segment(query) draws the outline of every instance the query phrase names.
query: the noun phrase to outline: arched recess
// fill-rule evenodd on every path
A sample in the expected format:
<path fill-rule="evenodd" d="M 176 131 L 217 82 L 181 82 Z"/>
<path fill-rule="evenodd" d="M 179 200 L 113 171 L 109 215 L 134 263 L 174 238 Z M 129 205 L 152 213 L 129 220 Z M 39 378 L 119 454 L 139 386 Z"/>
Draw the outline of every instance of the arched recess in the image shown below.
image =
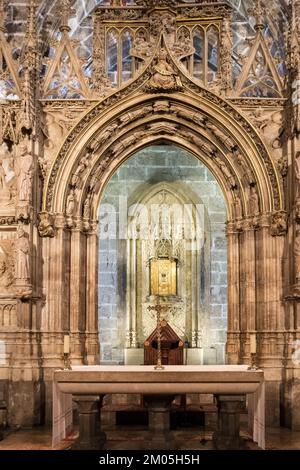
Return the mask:
<path fill-rule="evenodd" d="M 164 318 L 187 345 L 185 362 L 190 363 L 224 363 L 224 350 L 227 327 L 226 277 L 227 273 L 226 263 L 227 259 L 225 234 L 226 208 L 222 191 L 210 172 L 192 155 L 173 145 L 154 145 L 146 148 L 134 155 L 119 167 L 106 187 L 101 200 L 99 216 L 99 327 L 101 362 L 143 363 L 144 358 L 143 344 L 155 328 L 155 315 L 147 309 L 156 303 L 155 291 L 159 267 L 163 265 L 165 278 L 173 282 L 164 284 L 160 292 L 168 309 L 164 314 Z"/>
<path fill-rule="evenodd" d="M 249 332 L 268 327 L 268 300 L 277 281 L 269 271 L 269 259 L 277 256 L 277 239 L 272 239 L 273 219 L 283 214 L 283 202 L 281 181 L 268 151 L 252 126 L 231 104 L 194 84 L 182 92 L 151 94 L 144 92 L 145 77 L 95 105 L 72 131 L 64 143 L 52 167 L 45 185 L 42 216 L 46 225 L 53 222 L 55 236 L 44 243 L 45 256 L 51 258 L 55 252 L 55 260 L 44 273 L 48 302 L 44 310 L 43 320 L 46 325 L 50 316 L 55 316 L 57 330 L 71 330 L 73 337 L 73 361 L 81 363 L 83 359 L 91 363 L 98 360 L 97 303 L 97 211 L 103 189 L 116 169 L 134 153 L 147 146 L 164 141 L 182 147 L 200 159 L 214 175 L 223 191 L 227 203 L 228 219 L 228 299 L 229 307 L 227 352 L 229 362 L 249 360 Z M 280 291 L 273 304 L 272 314 L 279 318 L 282 312 Z M 70 266 L 69 270 L 65 271 L 65 266 Z"/>

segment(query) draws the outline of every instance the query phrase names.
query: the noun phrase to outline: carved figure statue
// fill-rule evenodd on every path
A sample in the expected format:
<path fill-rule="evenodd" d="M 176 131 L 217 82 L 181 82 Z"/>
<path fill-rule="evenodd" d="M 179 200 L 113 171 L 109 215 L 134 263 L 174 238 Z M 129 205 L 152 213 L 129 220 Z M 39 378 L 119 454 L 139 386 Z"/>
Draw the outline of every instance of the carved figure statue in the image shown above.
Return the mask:
<path fill-rule="evenodd" d="M 18 189 L 19 187 L 19 201 L 25 202 L 29 202 L 31 197 L 32 183 L 33 163 L 33 159 L 31 154 L 28 148 L 28 139 L 24 139 L 19 146 L 19 160 L 18 164 L 19 168 L 18 175 L 19 181 L 18 179 L 19 184 Z"/>
<path fill-rule="evenodd" d="M 71 191 L 69 195 L 68 196 L 66 206 L 66 214 L 69 216 L 73 216 L 76 206 L 76 196 L 74 191 Z"/>
<path fill-rule="evenodd" d="M 251 186 L 250 189 L 249 206 L 249 210 L 251 215 L 255 215 L 259 213 L 259 199 L 256 188 L 255 186 Z"/>
<path fill-rule="evenodd" d="M 25 232 L 22 227 L 19 227 L 17 231 L 17 238 L 15 243 L 16 261 L 16 278 L 23 280 L 28 280 L 30 276 L 29 259 L 30 249 L 28 236 Z"/>
<path fill-rule="evenodd" d="M 167 52 L 165 49 L 161 49 L 159 53 L 157 64 L 154 67 L 154 72 L 152 77 L 150 80 L 147 88 L 151 91 L 174 91 L 178 90 L 182 88 L 180 77 L 176 74 L 172 67 L 167 61 Z"/>

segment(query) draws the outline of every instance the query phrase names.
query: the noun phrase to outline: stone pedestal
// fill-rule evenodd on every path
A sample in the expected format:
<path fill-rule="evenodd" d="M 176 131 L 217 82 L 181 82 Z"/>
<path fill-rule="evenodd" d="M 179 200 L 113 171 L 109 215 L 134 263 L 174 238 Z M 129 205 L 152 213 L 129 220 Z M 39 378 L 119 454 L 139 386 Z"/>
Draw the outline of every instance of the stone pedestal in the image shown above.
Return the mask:
<path fill-rule="evenodd" d="M 166 450 L 175 448 L 175 441 L 173 436 L 170 432 L 170 410 L 171 404 L 175 397 L 172 395 L 145 395 L 144 400 L 149 412 L 149 428 L 148 441 L 146 444 L 147 449 L 152 450 Z"/>
<path fill-rule="evenodd" d="M 103 449 L 104 444 L 106 441 L 106 437 L 105 432 L 101 431 L 100 410 L 102 403 L 103 396 L 86 396 L 75 396 L 74 399 L 78 406 L 79 422 L 79 437 L 72 447 L 72 450 L 99 450 Z"/>
<path fill-rule="evenodd" d="M 245 395 L 216 395 L 218 410 L 218 427 L 213 437 L 213 444 L 215 449 L 220 450 L 234 450 L 241 449 L 243 446 L 240 437 L 240 413 L 245 403 Z"/>

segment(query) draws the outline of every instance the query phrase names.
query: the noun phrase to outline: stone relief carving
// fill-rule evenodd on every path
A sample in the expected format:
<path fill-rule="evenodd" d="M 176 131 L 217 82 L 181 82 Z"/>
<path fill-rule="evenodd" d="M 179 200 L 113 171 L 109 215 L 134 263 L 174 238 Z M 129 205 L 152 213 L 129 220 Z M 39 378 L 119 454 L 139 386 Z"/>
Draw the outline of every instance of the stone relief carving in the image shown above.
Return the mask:
<path fill-rule="evenodd" d="M 126 125 L 136 120 L 141 119 L 145 117 L 153 112 L 153 106 L 144 106 L 144 107 L 128 113 L 120 117 L 121 126 L 122 125 Z"/>
<path fill-rule="evenodd" d="M 219 141 L 227 148 L 231 151 L 232 151 L 236 150 L 238 146 L 236 142 L 232 138 L 213 123 L 211 122 L 207 122 L 206 126 L 207 130 L 208 128 L 217 139 Z"/>
<path fill-rule="evenodd" d="M 79 165 L 76 170 L 75 174 L 73 174 L 71 181 L 71 186 L 75 188 L 78 188 L 80 184 L 82 176 L 86 169 L 88 168 L 89 164 L 89 158 L 88 154 L 86 155 L 84 155 L 81 159 Z"/>
<path fill-rule="evenodd" d="M 9 240 L 0 240 L 0 285 L 1 293 L 7 292 L 14 282 L 14 262 L 12 242 Z"/>
<path fill-rule="evenodd" d="M 175 124 L 167 123 L 159 123 L 150 124 L 148 127 L 150 134 L 157 134 L 164 133 L 168 134 L 173 135 L 177 132 L 178 128 L 179 127 Z"/>
<path fill-rule="evenodd" d="M 220 157 L 216 157 L 215 160 L 216 163 L 225 177 L 229 184 L 232 189 L 236 188 L 237 186 L 235 179 L 227 165 Z"/>
<path fill-rule="evenodd" d="M 159 53 L 156 65 L 153 66 L 152 76 L 149 81 L 146 85 L 145 90 L 149 92 L 173 92 L 182 90 L 182 84 L 179 76 L 168 62 L 167 59 L 168 54 L 166 50 L 162 48 Z"/>
<path fill-rule="evenodd" d="M 110 124 L 105 130 L 98 138 L 94 139 L 90 145 L 91 150 L 95 152 L 111 138 L 112 138 L 115 132 L 118 128 L 118 124 L 114 123 Z"/>
<path fill-rule="evenodd" d="M 175 36 L 176 24 L 176 18 L 173 14 L 169 12 L 153 11 L 149 19 L 149 27 L 150 37 L 152 41 L 155 41 L 162 32 L 164 32 L 165 38 L 167 43 L 171 43 Z"/>
<path fill-rule="evenodd" d="M 188 31 L 184 29 L 181 28 L 176 42 L 174 44 L 171 49 L 174 54 L 179 60 L 192 55 L 195 53 L 195 49 L 192 41 Z"/>
<path fill-rule="evenodd" d="M 285 236 L 287 231 L 288 226 L 287 213 L 284 211 L 280 211 L 272 215 L 271 224 L 271 235 L 274 236 Z"/>
<path fill-rule="evenodd" d="M 255 179 L 251 170 L 245 160 L 245 157 L 241 154 L 237 152 L 236 154 L 236 158 L 237 162 L 241 169 L 242 177 L 246 185 L 252 185 L 255 183 Z"/>
<path fill-rule="evenodd" d="M 180 108 L 176 105 L 172 105 L 171 108 L 171 112 L 175 114 L 180 118 L 182 118 L 195 123 L 196 124 L 204 128 L 207 122 L 207 117 L 199 113 L 192 112 L 189 110 L 184 108 Z"/>
<path fill-rule="evenodd" d="M 51 238 L 54 237 L 55 233 L 54 228 L 54 216 L 46 212 L 41 212 L 39 215 L 39 221 L 38 230 L 41 237 L 47 237 Z"/>
<path fill-rule="evenodd" d="M 144 61 L 150 58 L 154 52 L 154 44 L 149 43 L 146 39 L 143 31 L 142 31 L 138 33 L 136 38 L 135 38 L 133 46 L 130 52 L 132 56 L 140 59 Z"/>

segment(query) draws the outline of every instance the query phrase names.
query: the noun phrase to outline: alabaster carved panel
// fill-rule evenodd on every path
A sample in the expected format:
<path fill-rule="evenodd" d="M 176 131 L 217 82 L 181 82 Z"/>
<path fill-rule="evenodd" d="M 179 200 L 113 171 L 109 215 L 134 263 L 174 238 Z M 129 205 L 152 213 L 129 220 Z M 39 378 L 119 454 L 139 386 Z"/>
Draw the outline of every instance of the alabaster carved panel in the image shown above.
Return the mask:
<path fill-rule="evenodd" d="M 15 233 L 5 231 L 1 232 L 0 230 L 0 297 L 10 294 L 14 294 L 15 272 Z"/>

